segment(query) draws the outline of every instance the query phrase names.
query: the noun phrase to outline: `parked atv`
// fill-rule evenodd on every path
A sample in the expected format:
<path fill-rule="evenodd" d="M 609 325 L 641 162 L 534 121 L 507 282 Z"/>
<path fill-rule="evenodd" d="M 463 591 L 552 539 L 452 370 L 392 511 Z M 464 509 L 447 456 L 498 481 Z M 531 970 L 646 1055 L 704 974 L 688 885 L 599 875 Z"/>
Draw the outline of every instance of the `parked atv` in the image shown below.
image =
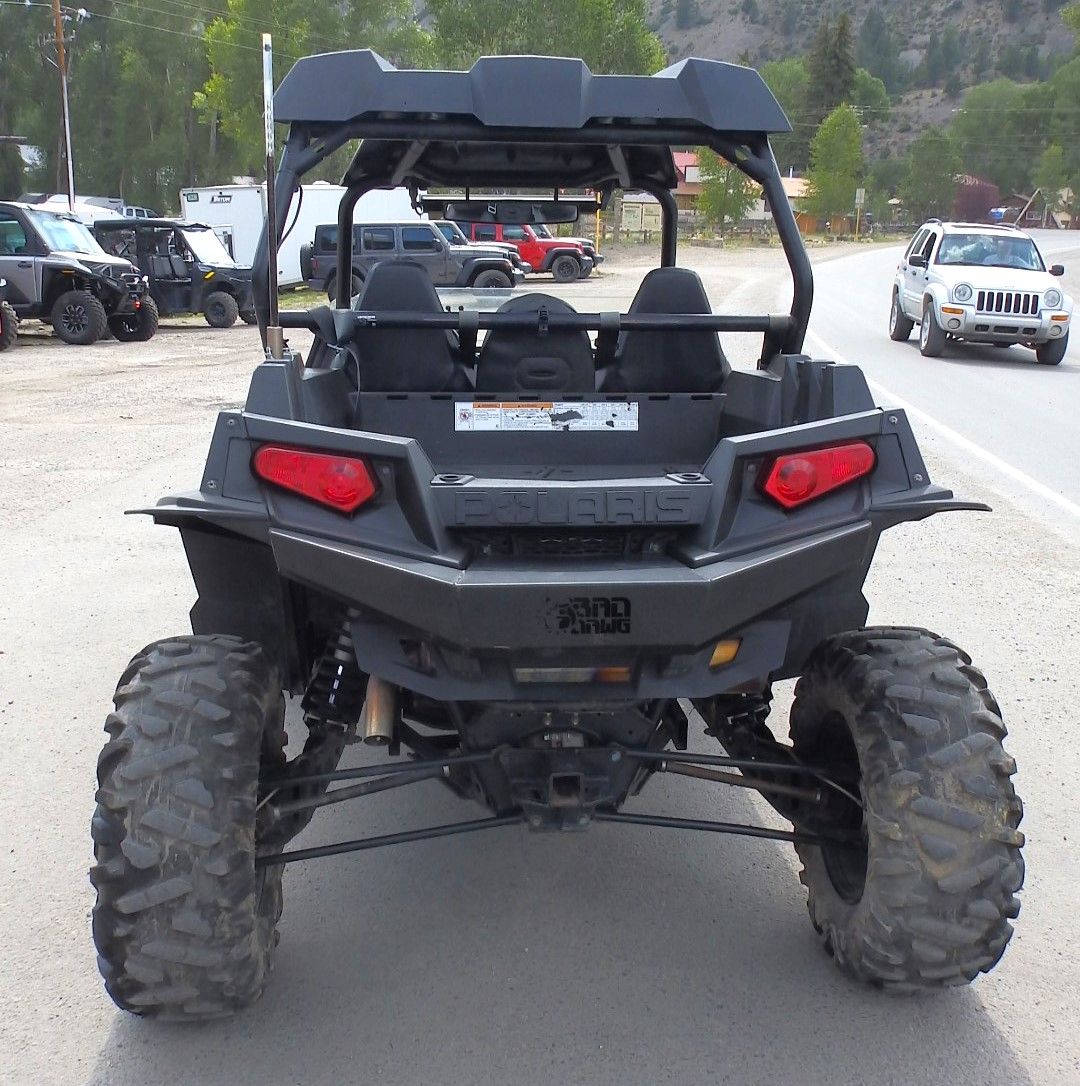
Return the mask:
<path fill-rule="evenodd" d="M 129 260 L 106 254 L 83 223 L 71 215 L 17 202 L 4 202 L 0 204 L 0 274 L 8 281 L 8 299 L 19 318 L 35 318 L 52 325 L 54 332 L 65 342 L 82 345 L 93 344 L 111 331 L 119 339 L 150 339 L 157 329 L 158 311 L 147 291 L 146 281 Z"/>
<path fill-rule="evenodd" d="M 210 226 L 163 218 L 100 220 L 93 224 L 93 233 L 106 250 L 132 260 L 145 275 L 158 310 L 164 316 L 201 312 L 212 327 L 225 328 L 234 324 L 239 316 L 247 325 L 256 323 L 251 290 L 251 269 L 236 264 Z"/>
<path fill-rule="evenodd" d="M 0 352 L 7 350 L 16 342 L 17 334 L 18 318 L 14 309 L 6 299 L 7 284 L 5 279 L 0 279 Z"/>
<path fill-rule="evenodd" d="M 423 266 L 405 259 L 376 265 L 353 306 L 282 314 L 281 324 L 315 334 L 307 364 L 289 350 L 256 366 L 245 408 L 220 412 L 200 488 L 143 511 L 179 529 L 198 593 L 188 632 L 146 646 L 121 675 L 98 768 L 94 934 L 108 993 L 130 1012 L 186 1020 L 223 1016 L 256 999 L 269 979 L 286 863 L 495 827 L 580 831 L 597 822 L 759 836 L 795 845 L 814 927 L 842 970 L 875 986 L 904 991 L 964 984 L 995 966 L 1010 937 L 1023 875 L 1021 815 L 999 707 L 968 655 L 946 638 L 917 627 L 867 626 L 862 587 L 881 532 L 943 511 L 980 508 L 931 483 L 904 411 L 876 407 L 858 367 L 811 360 L 801 352 L 811 308 L 812 273 L 767 137 L 790 128 L 774 97 L 751 69 L 692 59 L 652 77 L 590 75 L 581 62 L 535 57 L 481 58 L 469 72 L 399 72 L 368 50 L 301 59 L 276 92 L 277 121 L 292 124 L 276 182 L 282 224 L 302 176 L 348 139 L 361 141 L 345 177 L 340 221 L 349 222 L 357 198 L 372 187 L 486 186 L 549 192 L 585 185 L 608 201 L 616 185 L 655 193 L 664 211 L 660 266 L 647 274 L 626 314 L 578 312 L 549 294 L 514 295 L 492 312 L 445 310 Z M 789 314 L 716 316 L 696 273 L 676 266 L 675 146 L 709 146 L 762 186 L 795 280 Z M 287 847 L 318 808 L 433 779 L 487 814 L 326 845 Z M 757 790 L 792 826 L 788 829 L 671 817 L 624 805 L 658 772 Z M 717 333 L 761 334 L 759 369 L 732 370 Z M 773 684 L 798 678 L 788 744 L 768 724 Z M 301 753 L 286 758 L 282 694 L 297 698 L 307 732 Z M 380 763 L 338 770 L 344 747 L 359 740 L 387 750 Z M 567 221 L 563 202 L 536 200 L 532 224 Z M 265 245 L 254 277 L 261 324 L 267 317 Z M 350 238 L 337 253 L 341 281 L 351 270 Z M 705 735 L 725 752 L 702 751 Z"/>

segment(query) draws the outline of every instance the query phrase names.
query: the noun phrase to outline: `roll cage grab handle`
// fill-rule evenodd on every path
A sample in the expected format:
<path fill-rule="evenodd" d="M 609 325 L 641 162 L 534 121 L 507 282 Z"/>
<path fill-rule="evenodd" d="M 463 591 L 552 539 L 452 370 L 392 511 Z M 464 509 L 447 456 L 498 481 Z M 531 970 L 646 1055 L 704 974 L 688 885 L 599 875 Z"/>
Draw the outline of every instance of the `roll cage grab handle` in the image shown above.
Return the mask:
<path fill-rule="evenodd" d="M 793 211 L 783 188 L 781 176 L 766 133 L 744 142 L 725 138 L 721 133 L 671 127 L 649 133 L 636 126 L 605 126 L 602 132 L 586 129 L 559 132 L 559 142 L 614 145 L 625 144 L 706 145 L 762 187 L 793 279 L 793 296 L 789 319 L 781 322 L 764 317 L 766 342 L 763 359 L 774 353 L 799 354 L 802 350 L 813 302 L 813 273 Z M 284 147 L 275 181 L 275 196 L 279 210 L 277 226 L 279 244 L 292 199 L 304 175 L 351 139 L 367 137 L 422 141 L 431 139 L 474 141 L 483 130 L 469 124 L 370 121 L 336 126 L 326 134 L 314 136 L 302 125 L 293 125 Z M 360 196 L 373 189 L 398 187 L 405 178 L 387 175 L 349 186 L 339 204 L 336 282 L 338 308 L 349 308 L 352 270 L 353 213 Z M 657 198 L 662 211 L 661 266 L 675 265 L 677 240 L 677 205 L 673 193 L 664 186 L 637 185 Z M 267 242 L 264 232 L 256 250 L 253 272 L 253 292 L 260 331 L 264 340 L 269 311 Z M 499 129 L 500 142 L 552 142 L 549 132 L 530 129 Z M 290 327 L 302 326 L 299 320 L 282 321 Z"/>

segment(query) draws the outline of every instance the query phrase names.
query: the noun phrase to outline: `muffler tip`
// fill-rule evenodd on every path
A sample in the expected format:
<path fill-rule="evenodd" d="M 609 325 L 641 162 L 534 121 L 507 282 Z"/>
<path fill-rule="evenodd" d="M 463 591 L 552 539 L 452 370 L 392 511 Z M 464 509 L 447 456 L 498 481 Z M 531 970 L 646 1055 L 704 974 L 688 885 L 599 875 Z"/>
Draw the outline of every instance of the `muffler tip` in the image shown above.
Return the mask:
<path fill-rule="evenodd" d="M 363 744 L 371 746 L 384 746 L 389 744 L 392 738 L 397 712 L 397 692 L 395 687 L 386 681 L 371 675 L 368 681 L 363 716 Z"/>

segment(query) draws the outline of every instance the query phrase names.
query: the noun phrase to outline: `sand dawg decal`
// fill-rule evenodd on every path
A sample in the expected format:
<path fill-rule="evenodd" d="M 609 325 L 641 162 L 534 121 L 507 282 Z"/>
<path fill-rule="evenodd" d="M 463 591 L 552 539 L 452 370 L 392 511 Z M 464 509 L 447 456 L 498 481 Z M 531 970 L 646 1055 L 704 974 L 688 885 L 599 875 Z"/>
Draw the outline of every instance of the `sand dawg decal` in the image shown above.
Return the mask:
<path fill-rule="evenodd" d="M 545 623 L 550 632 L 571 635 L 596 635 L 629 634 L 631 630 L 631 605 L 629 599 L 624 597 L 588 596 L 575 596 L 562 601 L 549 599 L 545 611 Z"/>

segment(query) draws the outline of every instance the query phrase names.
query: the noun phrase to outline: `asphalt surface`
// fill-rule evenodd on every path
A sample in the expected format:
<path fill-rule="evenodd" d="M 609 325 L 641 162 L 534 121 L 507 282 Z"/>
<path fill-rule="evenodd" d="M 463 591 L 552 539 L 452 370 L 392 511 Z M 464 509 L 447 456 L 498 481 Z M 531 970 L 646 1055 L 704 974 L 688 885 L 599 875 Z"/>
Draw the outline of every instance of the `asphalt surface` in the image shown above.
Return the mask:
<path fill-rule="evenodd" d="M 241 400 L 258 345 L 252 330 L 166 329 L 150 344 L 68 348 L 28 336 L 0 360 L 0 720 L 4 754 L 0 812 L 6 847 L 0 877 L 0 1083 L 36 1085 L 255 1084 L 582 1084 L 1050 1084 L 1080 1082 L 1080 942 L 1074 893 L 1080 881 L 1075 686 L 1080 660 L 1080 523 L 1026 478 L 1075 503 L 1077 357 L 1046 371 L 1015 350 L 922 361 L 915 346 L 891 344 L 884 330 L 894 250 L 866 247 L 817 251 L 819 342 L 864 365 L 873 381 L 911 405 L 933 480 L 996 506 L 994 515 L 951 514 L 887 533 L 867 585 L 872 621 L 925 625 L 962 643 L 987 672 L 1002 703 L 1026 811 L 1028 877 L 1016 936 L 999 968 L 970 988 L 910 1000 L 884 996 L 845 980 L 815 942 L 789 845 L 614 825 L 551 838 L 512 828 L 320 861 L 287 869 L 278 967 L 263 1001 L 232 1021 L 195 1028 L 167 1027 L 117 1013 L 102 991 L 90 940 L 89 823 L 101 726 L 115 680 L 132 652 L 153 639 L 184 630 L 193 593 L 176 533 L 120 512 L 197 483 L 216 408 Z M 432 782 L 319 814 L 298 845 L 476 816 Z M 778 254 L 689 251 L 684 262 L 701 268 L 717 308 L 756 309 L 783 289 Z M 632 809 L 779 825 L 759 798 L 697 781 L 659 779 L 632 803 Z M 568 287 L 580 309 L 625 304 L 644 268 L 625 256 L 602 279 Z M 773 728 L 783 736 L 790 690 L 776 699 Z M 730 353 L 745 364 L 755 347 L 730 344 Z"/>

